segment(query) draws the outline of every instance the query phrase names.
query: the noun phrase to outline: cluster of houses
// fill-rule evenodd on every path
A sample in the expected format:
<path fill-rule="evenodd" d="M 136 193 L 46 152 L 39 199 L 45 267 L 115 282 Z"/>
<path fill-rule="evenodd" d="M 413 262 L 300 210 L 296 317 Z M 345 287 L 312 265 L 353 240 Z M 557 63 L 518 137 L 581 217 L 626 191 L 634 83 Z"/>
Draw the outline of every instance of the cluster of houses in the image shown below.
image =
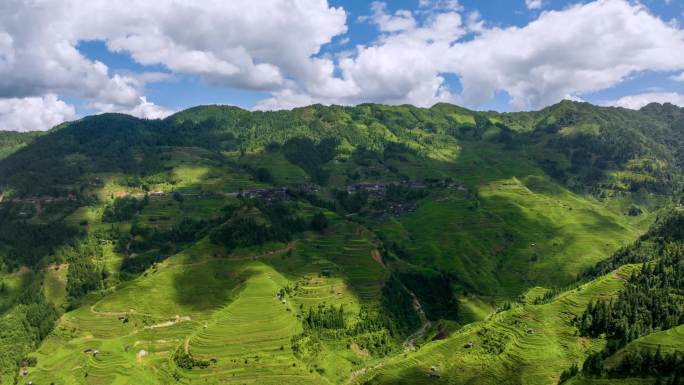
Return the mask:
<path fill-rule="evenodd" d="M 49 204 L 60 203 L 74 201 L 77 199 L 75 194 L 71 193 L 66 196 L 60 197 L 45 196 L 41 197 L 15 198 L 0 199 L 0 211 L 3 210 L 7 206 L 13 204 L 20 204 L 31 205 L 34 207 L 34 211 L 28 210 L 23 210 L 17 213 L 16 215 L 21 218 L 28 218 L 34 215 L 34 212 L 40 213 L 42 205 Z"/>
<path fill-rule="evenodd" d="M 420 190 L 430 188 L 443 188 L 456 189 L 460 191 L 465 191 L 466 189 L 464 182 L 445 179 L 440 180 L 410 181 L 402 181 L 399 185 L 407 187 L 411 189 Z M 382 194 L 391 183 L 363 183 L 347 186 L 347 193 L 357 193 L 363 191 L 373 194 Z"/>
<path fill-rule="evenodd" d="M 386 187 L 386 183 L 363 183 L 359 184 L 349 185 L 346 189 L 349 194 L 358 193 L 363 191 L 367 192 L 371 194 L 377 194 L 384 193 Z"/>
<path fill-rule="evenodd" d="M 252 189 L 242 190 L 237 196 L 253 199 L 258 199 L 270 202 L 279 201 L 284 201 L 288 199 L 288 187 L 280 187 L 278 188 L 270 188 Z"/>
<path fill-rule="evenodd" d="M 183 197 L 190 197 L 200 199 L 214 198 L 215 197 L 223 196 L 224 195 L 212 192 L 201 192 L 197 193 L 181 192 L 152 191 L 145 193 L 129 193 L 122 196 L 132 198 L 139 200 L 143 200 L 146 196 L 152 198 L 163 198 L 168 196 L 172 194 L 178 194 Z M 231 195 L 230 193 L 225 195 Z"/>
<path fill-rule="evenodd" d="M 398 216 L 403 214 L 415 212 L 417 208 L 417 203 L 413 202 L 404 202 L 406 203 L 402 203 L 390 204 L 388 209 L 393 215 Z"/>
<path fill-rule="evenodd" d="M 239 192 L 238 196 L 255 199 L 259 199 L 267 201 L 280 201 L 287 200 L 290 192 L 307 193 L 314 193 L 319 191 L 321 187 L 311 184 L 291 188 L 287 187 L 246 189 Z M 461 181 L 441 180 L 431 180 L 429 181 L 403 181 L 400 185 L 413 189 L 442 188 L 449 188 L 461 190 L 465 190 L 465 186 Z M 378 182 L 376 183 L 362 183 L 350 185 L 346 187 L 346 191 L 351 194 L 364 191 L 374 195 L 383 195 L 390 184 Z M 404 205 L 399 205 L 391 211 L 405 212 L 416 208 Z"/>
<path fill-rule="evenodd" d="M 37 205 L 56 203 L 71 201 L 75 201 L 77 199 L 75 194 L 71 193 L 66 196 L 57 197 L 47 196 L 39 197 L 35 196 L 26 198 L 8 198 L 0 200 L 0 207 L 1 207 L 8 203 L 19 203 Z"/>
<path fill-rule="evenodd" d="M 259 188 L 241 190 L 238 194 L 239 197 L 264 200 L 269 202 L 284 201 L 288 199 L 291 193 L 315 193 L 321 190 L 319 186 L 312 184 L 307 184 L 294 187 Z"/>

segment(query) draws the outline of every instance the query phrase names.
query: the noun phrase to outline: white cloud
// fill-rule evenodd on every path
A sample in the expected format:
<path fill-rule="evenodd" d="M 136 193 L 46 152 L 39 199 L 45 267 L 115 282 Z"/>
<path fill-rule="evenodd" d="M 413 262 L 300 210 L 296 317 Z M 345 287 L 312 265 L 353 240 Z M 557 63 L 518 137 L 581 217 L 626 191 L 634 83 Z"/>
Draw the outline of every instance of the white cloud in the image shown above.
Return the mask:
<path fill-rule="evenodd" d="M 659 104 L 670 103 L 684 108 L 684 95 L 674 92 L 653 92 L 651 93 L 645 93 L 634 95 L 625 96 L 616 100 L 604 103 L 604 105 L 622 107 L 632 109 L 639 109 L 650 103 L 661 103 Z"/>
<path fill-rule="evenodd" d="M 672 76 L 671 79 L 680 82 L 684 82 L 684 72 L 683 72 L 678 75 Z"/>
<path fill-rule="evenodd" d="M 125 8 L 115 2 L 101 0 L 86 2 L 87 6 L 80 6 L 83 17 L 94 14 L 106 16 L 82 28 L 92 29 L 93 37 L 105 40 L 109 48 L 118 52 L 129 52 L 137 62 L 147 65 L 160 64 L 175 72 L 197 75 L 214 85 L 267 90 L 274 90 L 285 86 L 289 77 L 307 78 L 308 73 L 318 70 L 311 56 L 318 53 L 322 45 L 329 43 L 336 36 L 346 32 L 346 14 L 343 9 L 330 7 L 326 0 L 298 0 L 222 1 L 212 0 L 151 2 L 144 0 L 129 1 Z"/>
<path fill-rule="evenodd" d="M 537 9 L 541 9 L 543 5 L 542 0 L 525 0 L 526 7 L 531 10 Z"/>
<path fill-rule="evenodd" d="M 477 13 L 470 12 L 464 21 L 461 14 L 463 8 L 455 1 L 452 8 L 438 8 L 445 2 L 424 0 L 414 13 L 403 11 L 390 13 L 383 3 L 373 3 L 371 20 L 377 27 L 381 35 L 371 44 L 357 46 L 355 51 L 346 53 L 333 61 L 327 59 L 318 63 L 316 74 L 293 82 L 286 86 L 288 92 L 279 91 L 262 104 L 274 108 L 282 99 L 282 106 L 291 106 L 294 101 L 351 104 L 368 101 L 396 104 L 409 103 L 424 106 L 440 101 L 450 101 L 476 108 L 490 101 L 498 91 L 510 95 L 512 109 L 538 108 L 570 97 L 578 99 L 587 94 L 612 87 L 642 71 L 670 72 L 684 69 L 684 32 L 677 26 L 652 15 L 641 3 L 624 0 L 600 0 L 580 4 L 558 11 L 544 11 L 536 20 L 523 27 L 489 28 Z M 445 73 L 457 76 L 463 89 L 460 95 L 454 95 L 445 81 Z"/>
<path fill-rule="evenodd" d="M 213 85 L 275 91 L 289 87 L 292 78 L 300 80 L 315 76 L 328 64 L 327 60 L 312 58 L 322 46 L 346 31 L 346 14 L 343 9 L 330 7 L 326 0 L 230 0 L 161 0 L 156 2 L 133 0 L 123 3 L 104 0 L 46 0 L 40 1 L 7 0 L 0 2 L 0 98 L 20 98 L 54 94 L 74 96 L 88 100 L 91 106 L 98 106 L 106 110 L 133 111 L 141 115 L 160 114 L 160 107 L 151 108 L 149 102 L 140 102 L 148 77 L 112 73 L 105 64 L 85 58 L 76 47 L 80 41 L 102 40 L 111 51 L 129 54 L 137 62 L 144 65 L 161 65 L 172 72 L 194 75 Z"/>
<path fill-rule="evenodd" d="M 285 89 L 285 90 L 277 92 L 271 97 L 258 102 L 254 109 L 261 110 L 272 110 L 289 109 L 309 105 L 313 103 L 311 96 L 307 94 L 295 93 L 294 91 Z"/>
<path fill-rule="evenodd" d="M 321 47 L 333 41 L 345 42 L 347 13 L 329 5 L 327 0 L 175 0 L 114 2 L 105 0 L 45 0 L 39 1 L 7 0 L 0 2 L 0 98 L 41 97 L 48 94 L 67 95 L 86 99 L 90 107 L 103 111 L 124 111 L 147 117 L 162 116 L 171 112 L 144 99 L 145 84 L 169 75 L 114 73 L 104 64 L 84 57 L 76 48 L 79 41 L 100 40 L 112 51 L 128 54 L 140 64 L 165 67 L 169 72 L 196 76 L 213 85 L 269 91 L 270 97 L 258 103 L 258 108 L 273 109 L 313 103 L 355 104 L 360 102 L 405 103 L 427 106 L 440 101 L 456 102 L 471 107 L 482 106 L 502 91 L 510 95 L 513 109 L 538 108 L 569 96 L 576 98 L 617 85 L 640 71 L 684 72 L 684 33 L 680 27 L 650 14 L 643 4 L 628 0 L 598 0 L 555 11 L 543 11 L 536 20 L 523 27 L 490 27 L 476 11 L 467 13 L 457 0 L 419 0 L 418 9 L 390 11 L 385 3 L 373 2 L 366 20 L 374 25 L 380 33 L 373 42 L 332 54 L 320 55 Z M 459 78 L 462 91 L 457 95 L 448 87 L 447 74 Z M 526 0 L 528 7 L 538 9 L 544 1 Z"/>
<path fill-rule="evenodd" d="M 370 16 L 369 20 L 376 24 L 381 32 L 396 32 L 414 29 L 416 26 L 416 21 L 411 11 L 405 10 L 398 10 L 393 14 L 387 14 L 387 4 L 385 3 L 376 1 L 371 4 L 372 16 Z M 360 20 L 366 20 L 363 16 Z"/>
<path fill-rule="evenodd" d="M 76 116 L 74 107 L 60 100 L 53 93 L 42 97 L 10 98 L 0 98 L 0 130 L 19 131 L 28 131 L 47 130 L 58 124 L 75 118 Z"/>
<path fill-rule="evenodd" d="M 684 32 L 652 15 L 641 5 L 621 0 L 600 0 L 591 3 L 574 6 L 565 10 L 544 12 L 538 19 L 521 28 L 516 27 L 488 29 L 471 41 L 456 45 L 445 54 L 450 56 L 451 70 L 459 75 L 464 92 L 460 97 L 461 102 L 469 106 L 477 106 L 489 101 L 499 89 L 505 91 L 512 97 L 512 105 L 515 109 L 536 108 L 559 101 L 566 95 L 580 95 L 608 88 L 620 83 L 629 76 L 640 71 L 672 71 L 684 68 Z"/>
<path fill-rule="evenodd" d="M 459 11 L 464 10 L 458 0 L 419 0 L 419 10 L 431 12 L 436 11 Z"/>
<path fill-rule="evenodd" d="M 370 45 L 360 45 L 352 52 L 339 57 L 336 63 L 329 60 L 318 62 L 319 72 L 305 81 L 296 83 L 288 92 L 273 93 L 273 97 L 259 104 L 257 108 L 288 108 L 297 103 L 320 102 L 324 103 L 355 104 L 366 101 L 373 101 L 393 104 L 404 103 L 427 106 L 439 101 L 452 101 L 453 97 L 445 85 L 441 69 L 447 65 L 443 53 L 449 50 L 451 44 L 466 33 L 459 13 L 452 10 L 427 13 L 420 24 L 409 11 L 398 11 L 392 14 L 387 13 L 387 7 L 382 3 L 372 3 L 373 14 L 369 20 L 375 24 L 381 33 L 376 42 Z M 457 7 L 458 3 L 430 2 L 422 6 Z"/>
<path fill-rule="evenodd" d="M 169 109 L 155 104 L 151 102 L 147 101 L 146 97 L 140 96 L 138 105 L 128 108 L 123 108 L 117 104 L 96 103 L 91 106 L 102 112 L 114 112 L 127 114 L 145 119 L 162 119 L 176 112 L 175 110 Z"/>

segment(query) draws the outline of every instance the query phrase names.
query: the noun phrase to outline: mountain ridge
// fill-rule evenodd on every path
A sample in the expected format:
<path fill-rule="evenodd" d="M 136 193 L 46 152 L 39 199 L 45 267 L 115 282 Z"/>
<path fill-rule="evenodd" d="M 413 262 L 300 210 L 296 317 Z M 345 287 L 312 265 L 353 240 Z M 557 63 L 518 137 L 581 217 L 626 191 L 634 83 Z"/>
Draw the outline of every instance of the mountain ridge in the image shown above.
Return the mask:
<path fill-rule="evenodd" d="M 566 101 L 539 111 L 510 113 L 478 112 L 443 103 L 427 108 L 365 104 L 352 107 L 315 105 L 286 111 L 254 112 L 228 106 L 197 106 L 161 120 L 145 120 L 121 114 L 102 114 L 72 122 L 8 147 L 8 155 L 0 161 L 0 278 L 3 294 L 0 319 L 8 332 L 0 335 L 0 362 L 11 370 L 2 372 L 1 383 L 58 381 L 67 384 L 134 382 L 144 384 L 212 381 L 281 383 L 285 377 L 308 383 L 393 383 L 430 381 L 432 371 L 457 384 L 480 379 L 485 383 L 549 383 L 560 379 L 563 372 L 601 352 L 616 336 L 582 335 L 574 321 L 594 299 L 618 296 L 631 272 L 641 271 L 633 260 L 616 258 L 680 205 L 684 173 L 682 108 L 652 105 L 638 111 Z M 533 346 L 545 342 L 553 353 L 540 365 Z M 664 260 L 657 248 L 642 248 L 649 261 Z M 589 370 L 575 377 L 589 383 L 595 379 Z M 466 366 L 469 377 L 463 377 L 451 362 Z M 484 372 L 477 357 L 493 361 Z"/>

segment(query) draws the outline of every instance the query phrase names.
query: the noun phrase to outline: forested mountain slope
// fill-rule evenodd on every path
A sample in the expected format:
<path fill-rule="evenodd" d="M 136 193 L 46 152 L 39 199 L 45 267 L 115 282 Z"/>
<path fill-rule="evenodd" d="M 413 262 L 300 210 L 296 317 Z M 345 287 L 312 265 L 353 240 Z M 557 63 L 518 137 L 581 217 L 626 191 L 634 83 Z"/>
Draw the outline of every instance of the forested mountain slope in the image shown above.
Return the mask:
<path fill-rule="evenodd" d="M 681 281 L 678 233 L 663 235 L 678 226 L 671 212 L 679 206 L 684 158 L 684 110 L 671 105 L 651 105 L 637 111 L 565 101 L 537 112 L 507 113 L 477 112 L 444 103 L 427 108 L 365 104 L 354 107 L 316 105 L 289 111 L 253 112 L 226 106 L 198 106 L 161 120 L 142 120 L 116 113 L 93 116 L 59 126 L 44 135 L 7 136 L 7 156 L 0 161 L 0 293 L 0 371 L 2 383 L 22 382 L 71 384 L 114 383 L 382 383 L 433 381 L 455 383 L 557 383 L 576 364 L 580 373 L 570 381 L 598 381 L 601 376 L 614 376 L 634 345 L 674 338 L 681 323 L 681 293 L 667 285 L 669 316 L 655 316 L 636 330 L 609 325 L 623 313 L 595 326 L 596 308 L 611 307 L 596 300 L 640 291 L 642 277 Z M 583 369 L 585 359 L 599 355 L 602 363 Z M 656 380 L 640 368 L 629 375 Z"/>
<path fill-rule="evenodd" d="M 0 131 L 0 159 L 5 158 L 19 149 L 32 142 L 34 138 L 44 134 L 43 132 L 28 132 Z"/>

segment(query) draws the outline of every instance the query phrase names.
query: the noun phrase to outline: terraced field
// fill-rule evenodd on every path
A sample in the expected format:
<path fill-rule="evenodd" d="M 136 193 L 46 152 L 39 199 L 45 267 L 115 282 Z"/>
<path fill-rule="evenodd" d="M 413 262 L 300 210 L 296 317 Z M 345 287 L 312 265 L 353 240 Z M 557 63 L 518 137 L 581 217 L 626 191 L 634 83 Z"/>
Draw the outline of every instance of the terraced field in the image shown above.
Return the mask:
<path fill-rule="evenodd" d="M 339 221 L 336 226 L 330 229 L 327 236 L 310 239 L 300 243 L 298 252 L 310 259 L 322 261 L 320 268 L 328 268 L 340 275 L 348 278 L 351 289 L 362 300 L 368 301 L 377 300 L 380 296 L 380 291 L 384 283 L 387 273 L 381 264 L 373 258 L 373 253 L 377 251 L 376 241 L 371 233 L 362 227 L 354 224 Z"/>
<path fill-rule="evenodd" d="M 527 179 L 521 180 L 515 178 L 493 182 L 479 189 L 476 196 L 466 192 L 447 192 L 422 202 L 416 212 L 377 225 L 385 234 L 399 241 L 411 257 L 411 262 L 443 269 L 447 268 L 455 273 L 467 291 L 487 295 L 500 297 L 520 295 L 533 282 L 549 287 L 567 284 L 573 281 L 577 274 L 632 240 L 641 232 L 645 224 L 590 200 L 579 197 L 565 190 L 552 194 L 533 190 L 542 186 L 558 187 L 549 181 Z"/>
<path fill-rule="evenodd" d="M 641 194 L 638 200 L 625 191 L 604 198 L 576 191 L 547 175 L 523 148 L 511 150 L 496 141 L 475 143 L 416 127 L 410 129 L 408 145 L 419 153 L 382 145 L 384 153 L 367 154 L 343 140 L 335 156 L 319 169 L 282 151 L 243 147 L 225 151 L 192 147 L 161 147 L 157 165 L 137 176 L 103 172 L 91 175 L 85 187 L 93 195 L 64 220 L 97 243 L 98 257 L 85 256 L 100 284 L 87 288 L 85 296 L 72 303 L 67 290 L 70 268 L 67 257 L 37 273 L 27 269 L 0 275 L 7 288 L 0 298 L 0 312 L 16 305 L 15 298 L 34 277 L 40 277 L 45 298 L 64 312 L 55 329 L 30 356 L 38 360 L 19 381 L 40 384 L 345 384 L 556 384 L 562 371 L 604 347 L 605 339 L 580 338 L 573 321 L 591 299 L 614 296 L 635 267 L 628 266 L 560 295 L 542 306 L 533 301 L 551 290 L 573 283 L 579 274 L 637 238 L 653 222 L 660 197 Z M 458 299 L 458 315 L 411 324 L 411 330 L 400 329 L 401 315 L 420 313 L 421 300 L 400 282 L 394 289 L 403 291 L 395 298 L 382 291 L 390 277 L 401 276 L 404 268 L 424 281 L 448 276 L 444 298 Z M 358 210 L 344 207 L 342 194 L 355 183 L 425 182 L 440 179 L 440 187 L 409 187 L 406 212 L 396 212 L 383 206 L 389 195 L 374 193 Z M 251 188 L 278 188 L 309 183 L 329 177 L 314 196 L 288 198 L 279 212 L 271 198 L 237 199 L 239 190 Z M 637 339 L 624 349 L 677 349 L 684 333 L 681 327 Z M 105 222 L 104 213 L 120 198 L 158 190 L 118 222 Z M 310 309 L 334 311 L 344 311 L 342 326 L 315 326 Z M 364 135 L 371 131 L 398 141 L 392 127 L 370 123 L 353 125 Z M 258 222 L 242 240 L 228 237 L 243 229 L 231 221 L 247 218 Z M 293 214 L 296 219 L 279 228 L 265 207 L 283 217 Z M 392 313 L 387 298 L 397 299 L 404 313 Z M 125 271 L 123 265 L 148 259 L 138 270 Z M 457 115 L 455 121 L 473 125 L 473 116 Z M 482 135 L 495 139 L 500 128 L 490 127 Z M 639 203 L 640 216 L 627 215 L 635 202 Z M 225 239 L 215 237 L 224 226 L 231 231 Z M 323 213 L 325 225 L 315 226 L 312 220 Z M 179 235 L 182 222 L 197 226 Z M 571 383 L 602 383 L 577 377 Z M 193 362 L 180 364 L 179 353 Z M 259 168 L 271 174 L 259 177 Z"/>
<path fill-rule="evenodd" d="M 382 277 L 382 269 L 372 257 L 373 244 L 369 240 L 353 242 L 347 247 L 340 248 L 335 244 L 343 240 L 345 227 L 332 232 L 342 237 L 323 240 L 315 236 L 295 247 L 290 257 L 284 256 L 289 247 L 241 253 L 227 258 L 212 257 L 221 251 L 205 240 L 157 265 L 145 274 L 110 291 L 104 297 L 94 293 L 87 304 L 65 314 L 56 330 L 35 354 L 40 365 L 30 369 L 24 380 L 36 383 L 99 384 L 180 382 L 187 383 L 320 383 L 328 381 L 320 372 L 294 356 L 291 347 L 291 338 L 302 331 L 301 310 L 321 304 L 341 304 L 353 313 L 359 309 L 358 292 L 377 296 Z M 214 362 L 206 369 L 183 370 L 174 364 L 172 355 L 179 349 L 197 358 Z M 297 263 L 287 264 L 284 274 L 301 278 L 292 281 L 275 269 L 286 262 L 309 259 L 312 249 L 323 250 L 335 262 L 322 258 L 314 269 L 303 263 L 295 275 Z M 353 263 L 343 264 L 346 259 L 357 260 L 360 253 L 381 275 L 369 278 L 368 271 L 350 269 Z M 282 302 L 275 294 L 285 287 L 293 288 L 293 296 Z M 321 267 L 333 269 L 338 265 L 342 267 L 330 277 L 320 276 Z M 347 271 L 365 273 L 350 280 L 343 275 Z M 53 281 L 60 277 L 60 271 L 50 272 Z M 51 284 L 50 292 L 60 289 L 58 285 Z M 351 371 L 351 363 L 343 365 L 346 372 Z M 367 293 L 360 289 L 373 287 Z M 89 349 L 98 350 L 95 356 Z"/>
<path fill-rule="evenodd" d="M 655 353 L 659 347 L 662 354 L 679 353 L 684 345 L 684 325 L 680 325 L 671 329 L 656 332 L 637 339 L 633 341 L 607 359 L 606 363 L 608 367 L 612 367 L 621 361 L 625 353 L 634 352 L 646 353 L 645 352 Z"/>
<path fill-rule="evenodd" d="M 205 370 L 193 370 L 186 374 L 191 382 L 203 383 L 207 382 L 276 384 L 285 382 L 310 383 L 319 383 L 319 379 L 305 368 L 298 366 L 290 348 L 290 339 L 301 331 L 301 326 L 289 302 L 282 303 L 276 296 L 277 291 L 288 283 L 282 276 L 266 265 L 255 263 L 248 266 L 246 270 L 250 276 L 245 282 L 237 299 L 222 309 L 214 313 L 202 328 L 189 337 L 184 348 L 195 357 L 216 360 L 216 364 Z"/>
<path fill-rule="evenodd" d="M 430 342 L 416 352 L 397 356 L 358 378 L 358 383 L 381 384 L 475 383 L 480 384 L 552 384 L 558 381 L 558 375 L 574 363 L 581 362 L 588 353 L 600 350 L 605 342 L 578 337 L 572 319 L 584 310 L 588 302 L 593 299 L 611 297 L 622 287 L 624 277 L 637 267 L 628 265 L 618 271 L 562 294 L 550 303 L 542 305 L 525 305 L 497 314 L 486 320 L 468 325 L 447 339 Z M 432 365 L 444 377 L 444 381 L 429 377 Z M 473 343 L 473 347 L 468 347 L 469 342 Z"/>

